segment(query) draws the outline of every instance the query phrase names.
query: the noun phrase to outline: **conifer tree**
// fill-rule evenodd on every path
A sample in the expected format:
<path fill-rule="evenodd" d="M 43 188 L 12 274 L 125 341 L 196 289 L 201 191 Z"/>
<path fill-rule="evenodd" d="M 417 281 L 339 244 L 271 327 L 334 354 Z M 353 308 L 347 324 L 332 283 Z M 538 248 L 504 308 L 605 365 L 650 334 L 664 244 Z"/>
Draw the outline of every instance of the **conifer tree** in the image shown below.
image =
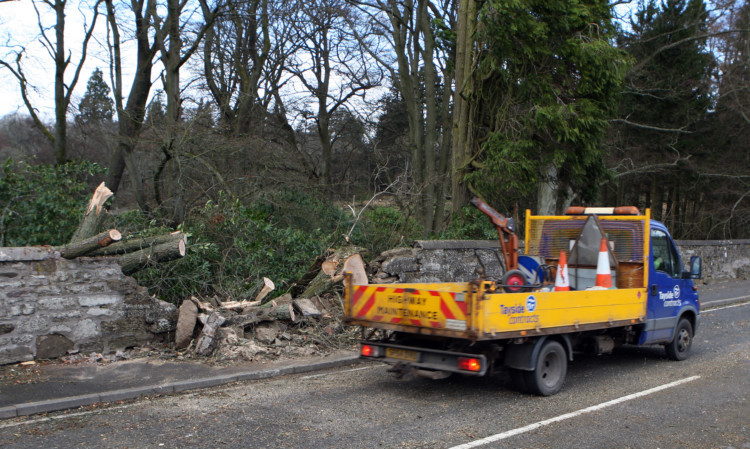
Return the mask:
<path fill-rule="evenodd" d="M 487 0 L 480 9 L 475 51 L 478 69 L 472 74 L 470 87 L 463 86 L 471 108 L 469 123 L 474 123 L 473 172 L 465 176 L 470 188 L 503 209 L 520 199 L 537 199 L 536 211 L 542 214 L 557 213 L 576 197 L 591 198 L 605 173 L 602 142 L 609 120 L 616 108 L 627 63 L 624 53 L 614 47 L 611 40 L 613 29 L 608 1 L 582 0 L 561 2 L 556 0 L 527 0 L 517 1 Z"/>
<path fill-rule="evenodd" d="M 112 121 L 114 112 L 114 103 L 110 96 L 110 89 L 104 80 L 102 72 L 98 67 L 92 74 L 88 81 L 86 93 L 79 104 L 79 113 L 76 117 L 76 122 L 80 124 L 92 124 L 110 122 Z"/>

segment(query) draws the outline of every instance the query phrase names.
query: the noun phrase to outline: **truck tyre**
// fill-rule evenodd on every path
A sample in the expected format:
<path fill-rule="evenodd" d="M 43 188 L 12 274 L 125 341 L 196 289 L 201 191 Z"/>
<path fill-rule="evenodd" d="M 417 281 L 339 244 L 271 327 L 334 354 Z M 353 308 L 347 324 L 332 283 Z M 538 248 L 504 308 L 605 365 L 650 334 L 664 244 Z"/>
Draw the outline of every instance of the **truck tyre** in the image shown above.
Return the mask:
<path fill-rule="evenodd" d="M 567 369 L 567 359 L 565 350 L 559 342 L 552 340 L 548 340 L 544 344 L 539 352 L 536 360 L 534 364 L 535 368 L 533 371 L 528 371 L 524 372 L 525 381 L 529 392 L 543 396 L 547 396 L 555 394 L 560 391 L 565 380 Z"/>
<path fill-rule="evenodd" d="M 526 278 L 523 272 L 519 270 L 510 270 L 503 276 L 502 281 L 503 287 L 506 293 L 518 293 L 527 291 L 526 284 L 527 286 Z"/>
<path fill-rule="evenodd" d="M 672 359 L 678 361 L 683 361 L 689 357 L 693 338 L 693 328 L 689 320 L 681 318 L 677 325 L 673 341 L 665 345 L 665 349 L 668 356 Z"/>

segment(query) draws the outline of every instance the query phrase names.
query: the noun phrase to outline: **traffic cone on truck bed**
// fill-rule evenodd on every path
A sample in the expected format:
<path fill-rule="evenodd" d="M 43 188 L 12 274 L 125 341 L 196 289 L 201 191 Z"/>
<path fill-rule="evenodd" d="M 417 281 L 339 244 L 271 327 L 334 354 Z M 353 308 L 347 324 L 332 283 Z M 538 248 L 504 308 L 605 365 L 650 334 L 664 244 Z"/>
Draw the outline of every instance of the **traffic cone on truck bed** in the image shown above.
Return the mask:
<path fill-rule="evenodd" d="M 608 246 L 607 248 L 608 243 L 606 238 L 601 238 L 600 249 L 598 256 L 596 275 L 596 287 L 599 287 L 609 289 L 613 287 L 609 259 Z"/>
<path fill-rule="evenodd" d="M 555 282 L 554 291 L 568 291 L 570 290 L 568 274 L 568 269 L 567 258 L 565 252 L 561 250 L 556 276 Z"/>

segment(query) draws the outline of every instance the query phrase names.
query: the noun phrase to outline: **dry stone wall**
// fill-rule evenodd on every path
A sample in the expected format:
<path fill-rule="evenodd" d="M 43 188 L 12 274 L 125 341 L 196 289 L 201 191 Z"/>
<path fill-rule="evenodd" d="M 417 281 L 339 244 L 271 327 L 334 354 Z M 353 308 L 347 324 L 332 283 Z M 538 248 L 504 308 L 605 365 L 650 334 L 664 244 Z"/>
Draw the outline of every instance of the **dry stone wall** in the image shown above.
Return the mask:
<path fill-rule="evenodd" d="M 177 313 L 175 306 L 149 296 L 146 289 L 138 286 L 134 279 L 122 274 L 116 258 L 107 257 L 64 259 L 54 249 L 41 247 L 0 248 L 0 365 L 33 359 L 54 358 L 70 353 L 110 352 L 135 346 L 160 338 L 175 328 Z"/>
<path fill-rule="evenodd" d="M 487 278 L 496 279 L 501 277 L 504 271 L 497 241 L 471 241 L 444 240 L 440 241 L 416 241 L 412 248 L 399 248 L 385 252 L 369 268 L 377 283 L 404 282 L 463 282 L 478 278 L 477 270 L 482 268 Z M 703 258 L 703 273 L 705 282 L 750 278 L 750 240 L 736 240 L 732 241 L 676 241 L 678 248 L 685 263 L 689 261 L 691 256 L 697 255 Z"/>

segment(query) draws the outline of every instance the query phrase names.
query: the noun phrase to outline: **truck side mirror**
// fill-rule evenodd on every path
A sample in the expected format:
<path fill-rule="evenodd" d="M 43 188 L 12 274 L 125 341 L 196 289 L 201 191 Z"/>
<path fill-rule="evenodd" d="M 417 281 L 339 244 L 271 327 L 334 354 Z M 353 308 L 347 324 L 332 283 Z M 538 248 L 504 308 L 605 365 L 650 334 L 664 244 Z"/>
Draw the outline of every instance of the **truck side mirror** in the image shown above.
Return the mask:
<path fill-rule="evenodd" d="M 689 277 L 692 279 L 702 279 L 702 260 L 700 256 L 692 256 L 690 260 L 690 268 Z"/>

